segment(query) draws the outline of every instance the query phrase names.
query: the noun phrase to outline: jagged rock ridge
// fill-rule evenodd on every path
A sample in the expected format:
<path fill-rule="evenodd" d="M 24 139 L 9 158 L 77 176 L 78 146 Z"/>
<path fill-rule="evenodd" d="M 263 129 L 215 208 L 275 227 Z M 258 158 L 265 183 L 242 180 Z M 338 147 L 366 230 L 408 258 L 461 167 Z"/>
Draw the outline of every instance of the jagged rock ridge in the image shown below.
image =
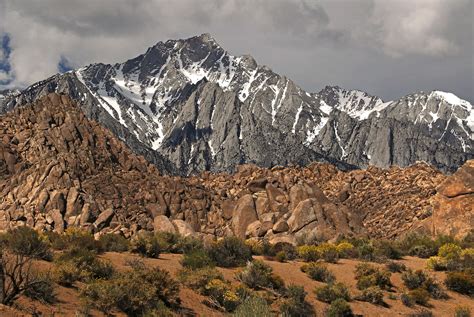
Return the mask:
<path fill-rule="evenodd" d="M 95 64 L 61 75 L 57 75 L 29 87 L 20 96 L 8 98 L 3 107 L 5 111 L 53 91 L 67 94 L 80 103 L 86 115 L 107 127 L 135 151 L 153 162 L 163 162 L 160 167 L 163 171 L 186 174 L 205 170 L 218 171 L 232 171 L 238 164 L 253 163 L 262 166 L 286 165 L 290 163 L 307 164 L 313 161 L 329 162 L 346 169 L 371 165 L 386 167 L 393 165 L 407 166 L 419 161 L 426 161 L 445 171 L 453 171 L 465 161 L 474 157 L 474 113 L 471 104 L 451 94 L 438 91 L 413 94 L 394 101 L 387 102 L 363 92 L 329 86 L 317 93 L 306 93 L 291 80 L 275 73 L 266 66 L 259 66 L 251 56 L 235 57 L 226 52 L 208 33 L 187 39 L 160 42 L 139 56 L 120 64 Z"/>

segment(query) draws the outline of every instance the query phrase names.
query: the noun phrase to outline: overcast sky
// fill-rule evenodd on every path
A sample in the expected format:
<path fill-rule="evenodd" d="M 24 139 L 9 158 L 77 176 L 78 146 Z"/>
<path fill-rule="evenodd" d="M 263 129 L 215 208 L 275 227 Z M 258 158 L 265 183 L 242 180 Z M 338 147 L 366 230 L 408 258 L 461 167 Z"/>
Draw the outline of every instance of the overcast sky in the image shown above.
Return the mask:
<path fill-rule="evenodd" d="M 337 85 L 350 89 L 360 89 L 379 96 L 386 100 L 397 98 L 412 92 L 438 90 L 450 91 L 467 100 L 474 102 L 474 49 L 473 22 L 474 0 L 226 0 L 0 0 L 0 33 L 2 48 L 0 55 L 0 87 L 28 85 L 71 67 L 77 67 L 95 62 L 120 62 L 138 55 L 157 42 L 188 37 L 209 32 L 226 50 L 235 55 L 250 54 L 261 64 L 267 65 L 278 73 L 286 75 L 308 91 L 317 92 L 326 85 Z"/>

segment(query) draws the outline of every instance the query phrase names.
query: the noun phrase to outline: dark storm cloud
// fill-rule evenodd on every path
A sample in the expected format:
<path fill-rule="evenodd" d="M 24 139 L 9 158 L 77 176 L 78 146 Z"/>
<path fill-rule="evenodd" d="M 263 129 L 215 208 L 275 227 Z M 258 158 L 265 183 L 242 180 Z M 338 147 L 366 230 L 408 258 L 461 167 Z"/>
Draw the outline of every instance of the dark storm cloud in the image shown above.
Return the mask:
<path fill-rule="evenodd" d="M 158 41 L 173 38 L 183 38 L 206 32 L 211 33 L 221 45 L 233 54 L 251 54 L 260 62 L 291 78 L 308 91 L 316 91 L 328 84 L 337 84 L 343 87 L 362 89 L 387 99 L 396 98 L 411 92 L 434 89 L 451 91 L 473 102 L 473 0 L 321 0 L 76 0 L 0 0 L 0 34 L 10 34 L 12 51 L 8 59 L 11 71 L 0 76 L 14 78 L 15 85 L 27 85 L 53 74 L 67 62 L 68 67 L 78 67 L 93 62 L 118 62 L 139 54 Z"/>

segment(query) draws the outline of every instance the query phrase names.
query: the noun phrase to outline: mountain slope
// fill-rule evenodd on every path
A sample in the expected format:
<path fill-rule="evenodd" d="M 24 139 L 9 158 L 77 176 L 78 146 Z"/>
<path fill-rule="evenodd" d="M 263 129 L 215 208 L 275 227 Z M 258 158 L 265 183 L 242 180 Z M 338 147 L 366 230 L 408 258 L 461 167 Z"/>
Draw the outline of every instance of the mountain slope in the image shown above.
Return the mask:
<path fill-rule="evenodd" d="M 313 161 L 331 162 L 341 168 L 365 167 L 369 164 L 384 167 L 392 165 L 406 166 L 421 160 L 428 162 L 445 171 L 453 171 L 465 161 L 474 157 L 474 117 L 472 105 L 451 94 L 442 92 L 418 93 L 388 102 L 360 91 L 350 91 L 335 87 L 328 87 L 317 93 L 307 93 L 286 77 L 278 75 L 266 66 L 259 66 L 251 56 L 236 57 L 229 54 L 207 34 L 184 40 L 173 40 L 158 43 L 136 58 L 114 65 L 94 64 L 69 73 L 54 76 L 28 88 L 19 96 L 9 98 L 3 107 L 3 112 L 52 91 L 68 94 L 80 103 L 86 115 L 107 127 L 134 150 L 153 162 L 163 162 L 161 170 L 173 173 L 188 174 L 204 170 L 231 171 L 239 164 L 251 162 L 261 166 L 286 165 L 290 163 L 307 164 Z"/>

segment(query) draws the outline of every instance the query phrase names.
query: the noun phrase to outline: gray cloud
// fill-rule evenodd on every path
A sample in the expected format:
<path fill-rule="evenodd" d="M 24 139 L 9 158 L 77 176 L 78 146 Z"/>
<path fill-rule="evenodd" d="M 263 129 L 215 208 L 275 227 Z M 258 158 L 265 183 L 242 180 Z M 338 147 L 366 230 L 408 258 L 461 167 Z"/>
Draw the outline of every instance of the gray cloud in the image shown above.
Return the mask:
<path fill-rule="evenodd" d="M 158 41 L 173 38 L 183 38 L 206 32 L 211 33 L 224 48 L 235 54 L 251 54 L 260 62 L 288 76 L 309 91 L 317 91 L 327 84 L 337 84 L 347 88 L 357 88 L 390 99 L 415 91 L 436 89 L 452 91 L 462 97 L 473 101 L 473 0 L 416 0 L 230 0 L 0 0 L 0 31 L 10 35 L 12 52 L 9 60 L 16 85 L 27 85 L 57 72 L 57 64 L 63 55 L 75 68 L 93 62 L 117 62 L 136 56 Z"/>

